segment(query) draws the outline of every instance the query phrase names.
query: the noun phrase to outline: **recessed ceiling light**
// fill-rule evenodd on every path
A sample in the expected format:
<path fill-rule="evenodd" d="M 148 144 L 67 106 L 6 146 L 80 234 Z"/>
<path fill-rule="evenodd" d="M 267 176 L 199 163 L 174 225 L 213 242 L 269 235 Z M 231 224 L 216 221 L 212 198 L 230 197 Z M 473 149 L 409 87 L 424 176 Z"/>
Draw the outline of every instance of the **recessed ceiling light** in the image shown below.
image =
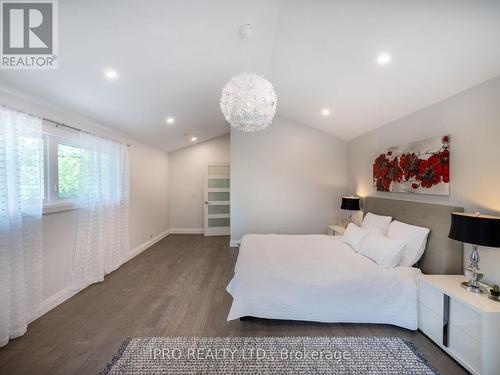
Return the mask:
<path fill-rule="evenodd" d="M 167 117 L 165 120 L 166 123 L 169 124 L 173 124 L 175 121 L 176 120 L 172 117 Z"/>
<path fill-rule="evenodd" d="M 392 57 L 389 53 L 383 52 L 381 53 L 379 53 L 376 60 L 378 64 L 382 65 L 386 65 L 391 62 Z"/>
<path fill-rule="evenodd" d="M 118 72 L 116 70 L 112 69 L 107 69 L 104 73 L 106 78 L 109 80 L 114 80 L 118 78 Z"/>
<path fill-rule="evenodd" d="M 193 142 L 196 142 L 197 141 L 197 137 L 193 137 L 195 136 L 191 137 L 191 139 L 189 139 Z"/>
<path fill-rule="evenodd" d="M 326 108 L 325 108 L 321 110 L 321 114 L 324 116 L 329 116 L 331 113 L 330 109 Z"/>

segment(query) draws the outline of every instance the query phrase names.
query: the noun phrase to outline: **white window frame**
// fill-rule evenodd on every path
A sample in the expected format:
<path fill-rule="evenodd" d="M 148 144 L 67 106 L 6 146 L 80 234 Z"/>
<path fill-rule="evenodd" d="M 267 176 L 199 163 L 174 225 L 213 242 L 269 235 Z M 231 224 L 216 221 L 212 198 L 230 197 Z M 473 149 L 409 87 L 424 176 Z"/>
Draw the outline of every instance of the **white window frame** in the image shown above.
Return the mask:
<path fill-rule="evenodd" d="M 43 137 L 44 173 L 44 188 L 43 213 L 45 214 L 76 209 L 77 205 L 77 199 L 63 199 L 59 198 L 58 159 L 58 145 L 62 144 L 79 148 L 78 140 L 70 136 L 62 136 L 44 128 Z"/>

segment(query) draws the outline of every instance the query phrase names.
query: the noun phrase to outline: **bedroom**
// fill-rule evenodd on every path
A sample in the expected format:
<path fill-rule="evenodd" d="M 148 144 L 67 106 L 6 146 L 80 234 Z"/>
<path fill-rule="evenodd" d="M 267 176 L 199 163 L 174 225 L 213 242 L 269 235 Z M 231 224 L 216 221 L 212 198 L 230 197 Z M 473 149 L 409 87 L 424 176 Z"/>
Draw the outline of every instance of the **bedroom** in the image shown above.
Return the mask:
<path fill-rule="evenodd" d="M 60 0 L 39 2 L 2 1 L 0 88 L 0 252 L 0 374 L 154 373 L 258 373 L 384 373 L 497 374 L 500 318 L 494 286 L 500 284 L 500 257 L 498 231 L 500 168 L 500 4 L 496 1 L 439 0 L 417 1 L 153 1 L 149 2 Z M 420 235 L 404 237 L 394 233 L 400 222 Z M 294 355 L 320 351 L 327 357 L 297 359 Z M 380 236 L 371 227 L 369 213 L 376 214 L 376 225 L 384 224 Z M 410 248 L 416 250 L 406 266 L 400 261 Z M 287 354 L 271 365 L 268 357 L 276 352 Z M 461 281 L 473 283 L 462 289 Z"/>

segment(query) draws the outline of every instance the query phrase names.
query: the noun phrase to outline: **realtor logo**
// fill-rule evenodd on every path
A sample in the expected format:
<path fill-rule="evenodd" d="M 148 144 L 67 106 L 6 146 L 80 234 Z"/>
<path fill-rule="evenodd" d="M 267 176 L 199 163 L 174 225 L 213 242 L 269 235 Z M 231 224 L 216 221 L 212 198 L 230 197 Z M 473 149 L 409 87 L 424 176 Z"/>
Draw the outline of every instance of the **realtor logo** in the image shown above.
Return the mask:
<path fill-rule="evenodd" d="M 1 2 L 1 19 L 2 23 L 1 32 L 1 61 L 0 68 L 5 69 L 56 69 L 58 60 L 57 29 L 58 24 L 57 11 L 57 0 L 48 0 L 42 1 L 38 0 L 26 1 L 5 0 Z"/>

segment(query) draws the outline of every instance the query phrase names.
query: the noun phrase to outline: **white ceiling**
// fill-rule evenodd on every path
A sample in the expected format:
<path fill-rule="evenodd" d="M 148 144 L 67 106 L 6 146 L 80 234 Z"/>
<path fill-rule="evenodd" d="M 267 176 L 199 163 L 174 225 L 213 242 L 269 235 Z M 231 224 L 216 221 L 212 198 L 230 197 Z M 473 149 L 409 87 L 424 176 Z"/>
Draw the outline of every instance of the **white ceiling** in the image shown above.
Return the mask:
<path fill-rule="evenodd" d="M 218 103 L 221 88 L 235 74 L 247 70 L 263 74 L 274 84 L 278 97 L 278 113 L 303 124 L 318 128 L 345 139 L 350 139 L 500 74 L 500 0 L 330 1 L 214 0 L 210 1 L 62 0 L 59 4 L 59 69 L 55 71 L 0 71 L 0 83 L 86 116 L 93 120 L 126 132 L 138 139 L 170 151 L 190 144 L 190 136 L 196 136 L 201 141 L 226 133 L 229 128 L 220 112 Z M 239 40 L 237 28 L 244 23 L 253 24 L 254 36 L 248 40 Z M 380 66 L 374 61 L 380 51 L 389 52 L 394 59 L 388 66 Z M 103 78 L 103 70 L 114 67 L 121 76 L 111 83 Z M 323 107 L 331 108 L 332 114 L 326 118 L 319 113 Z M 176 118 L 174 125 L 165 125 L 167 115 Z"/>

